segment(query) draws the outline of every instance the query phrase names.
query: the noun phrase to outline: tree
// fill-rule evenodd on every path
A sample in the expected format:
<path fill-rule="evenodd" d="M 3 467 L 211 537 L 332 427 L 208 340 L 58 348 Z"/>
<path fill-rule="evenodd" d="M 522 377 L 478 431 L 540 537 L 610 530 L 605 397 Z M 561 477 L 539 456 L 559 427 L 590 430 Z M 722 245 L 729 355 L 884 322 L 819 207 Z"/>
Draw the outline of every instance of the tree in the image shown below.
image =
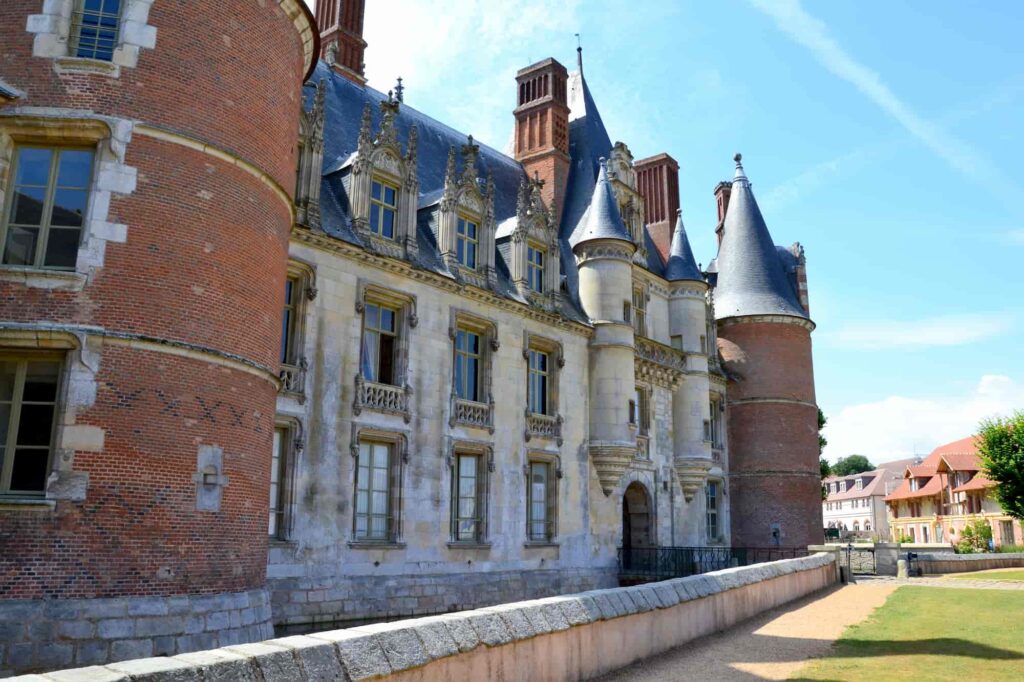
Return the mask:
<path fill-rule="evenodd" d="M 819 407 L 817 411 L 818 428 L 819 455 L 822 453 L 828 442 L 826 438 L 821 433 L 821 432 L 827 423 L 827 419 Z M 823 477 L 826 475 L 823 469 Z"/>
<path fill-rule="evenodd" d="M 872 470 L 876 467 L 863 455 L 854 454 L 844 458 L 840 458 L 831 468 L 832 474 L 836 476 L 845 476 Z"/>
<path fill-rule="evenodd" d="M 985 552 L 989 551 L 989 547 L 992 537 L 992 529 L 988 522 L 983 520 L 975 520 L 965 526 L 961 533 L 960 539 L 956 544 L 956 552 L 963 554 Z"/>
<path fill-rule="evenodd" d="M 983 421 L 979 427 L 979 437 L 978 450 L 986 476 L 996 483 L 995 494 L 1004 511 L 1011 516 L 1024 520 L 1024 411 L 1018 411 L 1013 416 L 1005 418 L 994 418 Z"/>
<path fill-rule="evenodd" d="M 827 459 L 821 456 L 819 460 L 820 464 L 820 470 L 822 479 L 827 478 L 832 475 L 832 471 L 831 466 Z"/>

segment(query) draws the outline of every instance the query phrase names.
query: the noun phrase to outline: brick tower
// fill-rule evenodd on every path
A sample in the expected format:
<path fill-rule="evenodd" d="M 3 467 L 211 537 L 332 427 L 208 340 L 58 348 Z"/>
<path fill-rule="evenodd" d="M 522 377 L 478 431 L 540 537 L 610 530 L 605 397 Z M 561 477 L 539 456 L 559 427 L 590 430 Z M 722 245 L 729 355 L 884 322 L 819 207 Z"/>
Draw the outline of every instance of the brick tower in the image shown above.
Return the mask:
<path fill-rule="evenodd" d="M 567 102 L 567 69 L 552 57 L 517 71 L 516 75 L 518 96 L 515 111 L 514 156 L 523 166 L 529 177 L 537 177 L 544 182 L 541 195 L 545 203 L 551 210 L 556 224 L 560 224 L 570 165 L 569 148 L 569 108 Z"/>
<path fill-rule="evenodd" d="M 322 57 L 341 74 L 356 83 L 362 84 L 366 82 L 364 70 L 364 53 L 368 43 L 362 38 L 365 6 L 365 0 L 318 0 L 316 18 L 320 34 Z"/>
<path fill-rule="evenodd" d="M 313 19 L 300 0 L 268 3 L 234 0 L 215 2 L 109 1 L 73 14 L 74 0 L 6 0 L 0 4 L 0 85 L 12 96 L 0 98 L 0 429 L 0 600 L 0 674 L 175 653 L 265 637 L 272 632 L 266 588 L 268 497 L 288 237 L 292 222 L 301 86 L 319 50 Z"/>
<path fill-rule="evenodd" d="M 817 421 L 810 333 L 815 328 L 799 298 L 796 271 L 774 245 L 737 154 L 735 177 L 728 193 L 715 193 L 728 201 L 717 262 L 717 279 L 714 297 L 719 349 L 730 379 L 728 390 L 732 531 L 732 544 L 738 547 L 802 547 L 822 541 L 820 489 L 817 436 Z"/>
<path fill-rule="evenodd" d="M 663 261 L 667 263 L 670 258 L 670 248 L 674 235 L 674 230 L 679 209 L 679 197 L 678 162 L 665 152 L 636 162 L 637 188 L 643 197 L 646 210 L 646 227 Z"/>

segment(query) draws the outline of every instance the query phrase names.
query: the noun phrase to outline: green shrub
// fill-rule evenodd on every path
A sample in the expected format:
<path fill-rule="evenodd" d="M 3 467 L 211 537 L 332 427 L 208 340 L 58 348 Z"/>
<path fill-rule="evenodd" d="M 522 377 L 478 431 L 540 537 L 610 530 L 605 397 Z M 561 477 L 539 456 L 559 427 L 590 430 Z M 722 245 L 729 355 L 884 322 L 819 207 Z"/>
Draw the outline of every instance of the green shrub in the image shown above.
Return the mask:
<path fill-rule="evenodd" d="M 1024 553 L 1024 545 L 1014 544 L 1004 544 L 997 547 L 996 551 L 1002 553 Z"/>
<path fill-rule="evenodd" d="M 989 543 L 992 538 L 992 529 L 988 522 L 983 520 L 975 520 L 970 523 L 962 530 L 959 541 L 956 544 L 956 551 L 961 554 L 982 553 L 989 551 Z"/>

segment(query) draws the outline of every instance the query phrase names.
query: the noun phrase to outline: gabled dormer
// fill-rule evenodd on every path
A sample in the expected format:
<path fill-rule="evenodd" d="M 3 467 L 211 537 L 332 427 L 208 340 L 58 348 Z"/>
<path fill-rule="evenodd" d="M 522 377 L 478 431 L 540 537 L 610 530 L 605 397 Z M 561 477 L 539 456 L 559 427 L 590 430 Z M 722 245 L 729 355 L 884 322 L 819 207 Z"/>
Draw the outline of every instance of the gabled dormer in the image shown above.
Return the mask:
<path fill-rule="evenodd" d="M 495 240 L 494 186 L 493 179 L 489 176 L 481 189 L 477 166 L 479 147 L 469 135 L 467 143 L 461 148 L 462 170 L 457 172 L 455 147 L 450 147 L 443 193 L 440 204 L 437 225 L 438 249 L 446 266 L 459 280 L 481 287 L 495 288 L 497 281 L 495 265 Z"/>
<path fill-rule="evenodd" d="M 648 254 L 644 232 L 645 218 L 645 204 L 643 196 L 637 191 L 637 176 L 634 166 L 632 153 L 624 142 L 616 142 L 611 151 L 607 166 L 609 182 L 615 195 L 623 222 L 637 250 L 634 255 L 635 262 L 646 267 Z"/>
<path fill-rule="evenodd" d="M 531 302 L 549 308 L 554 306 L 560 290 L 560 264 L 557 225 L 542 197 L 544 182 L 535 176 L 532 180 L 525 177 L 520 187 L 517 206 L 516 226 L 511 235 L 510 261 L 509 265 L 513 282 L 522 296 Z"/>
<path fill-rule="evenodd" d="M 394 125 L 401 104 L 389 94 L 388 99 L 380 102 L 381 122 L 377 135 L 373 135 L 371 109 L 368 103 L 364 109 L 360 131 L 348 189 L 351 205 L 353 229 L 370 249 L 392 257 L 412 259 L 417 250 L 416 231 L 416 213 L 418 193 L 417 164 L 417 128 L 410 126 L 406 151 L 403 155 Z"/>

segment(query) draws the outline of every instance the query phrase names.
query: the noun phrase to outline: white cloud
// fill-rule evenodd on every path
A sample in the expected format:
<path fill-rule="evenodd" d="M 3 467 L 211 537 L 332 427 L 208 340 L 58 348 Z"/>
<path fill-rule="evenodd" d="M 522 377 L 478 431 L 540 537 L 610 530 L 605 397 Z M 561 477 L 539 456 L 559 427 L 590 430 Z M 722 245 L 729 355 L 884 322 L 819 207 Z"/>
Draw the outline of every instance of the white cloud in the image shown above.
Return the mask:
<path fill-rule="evenodd" d="M 830 415 L 823 433 L 829 442 L 824 454 L 832 461 L 853 454 L 864 454 L 874 463 L 916 455 L 925 455 L 937 446 L 975 433 L 978 423 L 985 418 L 1011 413 L 1024 407 L 1024 384 L 1002 375 L 984 375 L 973 390 L 966 394 L 933 398 L 916 398 L 901 396 L 890 396 L 880 401 L 844 407 L 838 413 Z"/>
<path fill-rule="evenodd" d="M 1015 317 L 1006 311 L 991 313 L 955 314 L 912 320 L 887 320 L 861 321 L 849 323 L 835 331 L 823 333 L 823 340 L 832 345 L 855 350 L 916 349 L 927 347 L 946 347 L 970 344 L 1008 332 L 1015 324 Z"/>
<path fill-rule="evenodd" d="M 855 59 L 833 38 L 825 24 L 805 11 L 798 0 L 749 0 L 753 6 L 773 19 L 779 29 L 812 52 L 823 66 L 836 76 L 848 82 L 886 113 L 898 121 L 906 130 L 959 172 L 977 181 L 998 183 L 1003 179 L 995 168 L 972 147 L 945 131 L 942 127 L 918 115 L 884 83 L 880 75 Z"/>

